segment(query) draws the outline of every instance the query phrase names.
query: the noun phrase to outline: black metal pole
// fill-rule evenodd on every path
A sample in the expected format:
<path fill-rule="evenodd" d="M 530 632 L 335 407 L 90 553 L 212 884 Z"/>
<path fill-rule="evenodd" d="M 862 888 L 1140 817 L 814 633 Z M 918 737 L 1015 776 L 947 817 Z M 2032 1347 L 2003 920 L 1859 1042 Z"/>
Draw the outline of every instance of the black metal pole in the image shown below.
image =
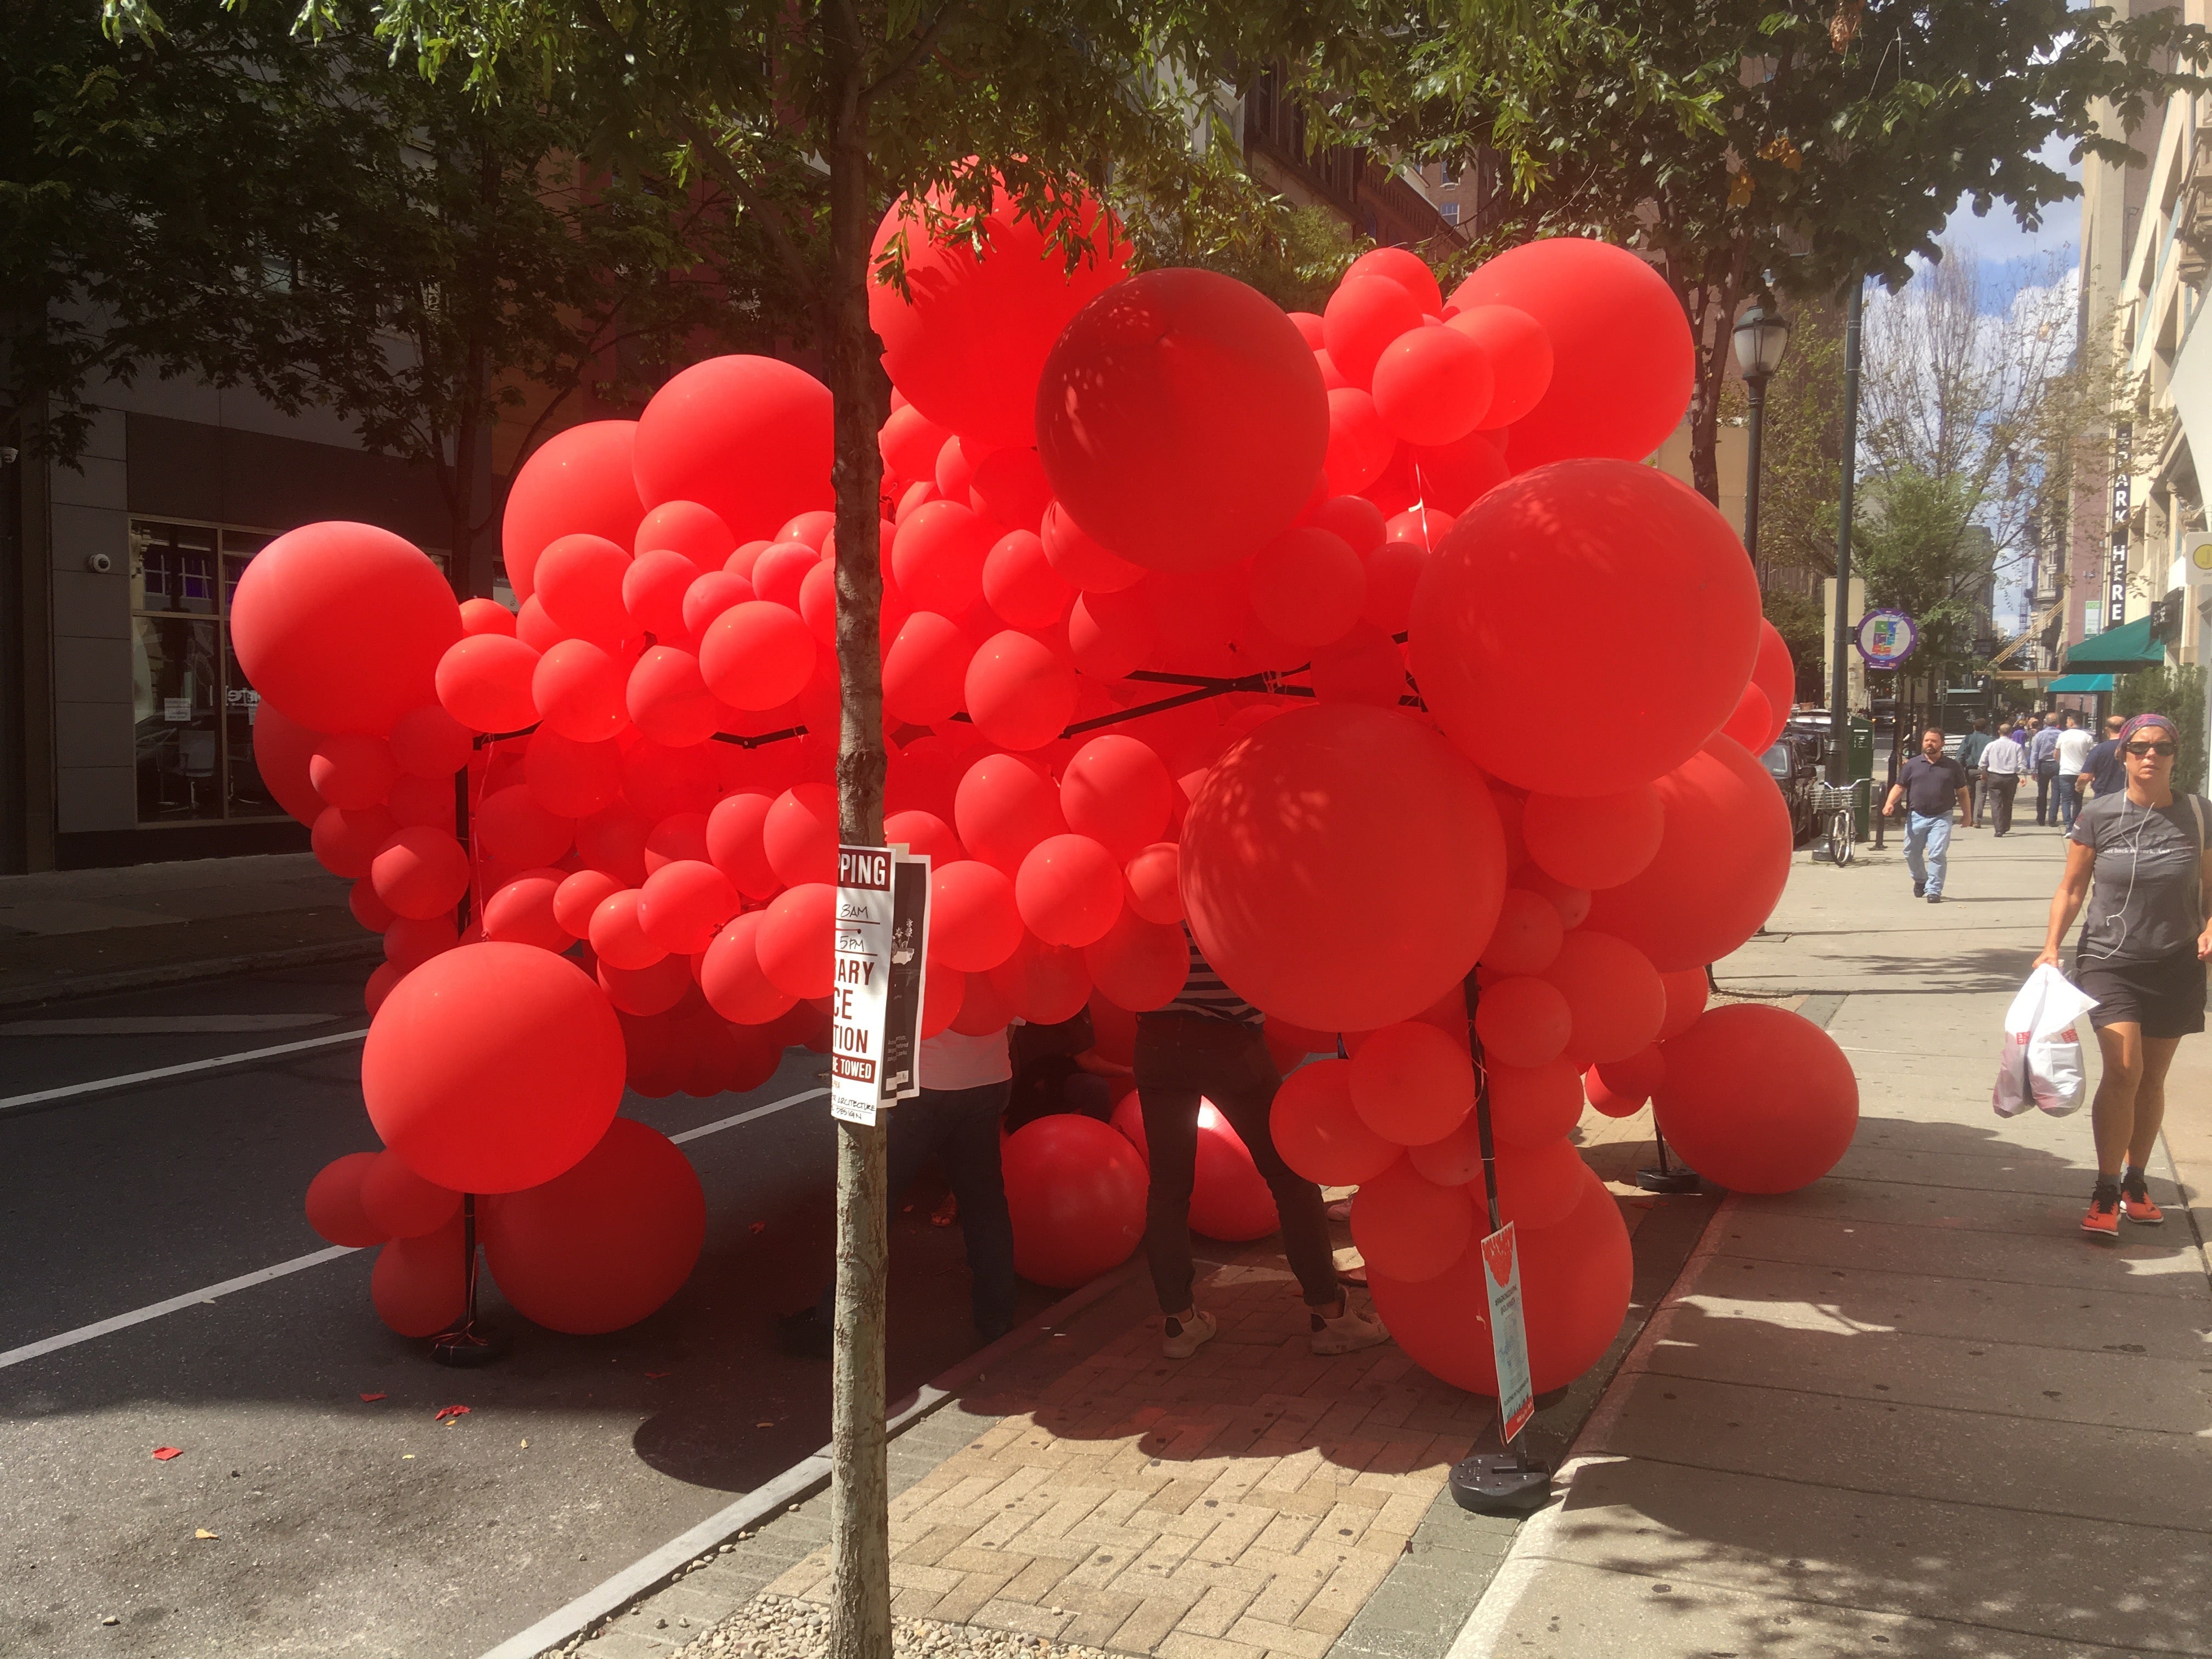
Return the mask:
<path fill-rule="evenodd" d="M 1864 283 L 1863 276 L 1855 276 L 1850 284 L 1845 326 L 1843 411 L 1834 616 L 1832 644 L 1828 782 L 1839 787 L 1848 782 L 1848 653 L 1852 621 L 1850 616 L 1851 543 Z"/>
<path fill-rule="evenodd" d="M 1768 377 L 1763 374 L 1747 377 L 1746 383 L 1749 401 L 1747 431 L 1747 489 L 1744 517 L 1744 544 L 1756 575 L 1759 568 L 1758 541 L 1762 457 L 1764 397 Z"/>

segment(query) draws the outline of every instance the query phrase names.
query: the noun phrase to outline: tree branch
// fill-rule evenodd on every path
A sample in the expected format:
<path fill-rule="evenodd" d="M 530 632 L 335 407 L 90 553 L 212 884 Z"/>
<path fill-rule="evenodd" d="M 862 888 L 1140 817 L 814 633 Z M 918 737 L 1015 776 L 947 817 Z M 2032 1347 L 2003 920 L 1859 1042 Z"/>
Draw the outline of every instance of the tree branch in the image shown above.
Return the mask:
<path fill-rule="evenodd" d="M 863 86 L 858 94 L 860 108 L 866 109 L 877 97 L 914 72 L 931 52 L 948 22 L 961 8 L 961 0 L 945 0 L 936 15 L 896 63 L 872 82 Z"/>

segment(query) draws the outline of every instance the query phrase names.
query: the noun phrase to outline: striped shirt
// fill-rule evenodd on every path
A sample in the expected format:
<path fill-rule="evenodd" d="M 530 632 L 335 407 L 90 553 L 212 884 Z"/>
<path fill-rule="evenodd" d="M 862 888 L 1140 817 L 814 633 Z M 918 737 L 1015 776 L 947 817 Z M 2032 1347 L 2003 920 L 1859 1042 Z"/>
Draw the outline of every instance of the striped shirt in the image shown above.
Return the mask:
<path fill-rule="evenodd" d="M 1255 1026 L 1263 1024 L 1262 1012 L 1230 988 L 1203 956 L 1187 922 L 1182 923 L 1188 951 L 1188 965 L 1182 989 L 1166 1005 L 1165 1012 L 1198 1015 L 1208 1018 Z"/>

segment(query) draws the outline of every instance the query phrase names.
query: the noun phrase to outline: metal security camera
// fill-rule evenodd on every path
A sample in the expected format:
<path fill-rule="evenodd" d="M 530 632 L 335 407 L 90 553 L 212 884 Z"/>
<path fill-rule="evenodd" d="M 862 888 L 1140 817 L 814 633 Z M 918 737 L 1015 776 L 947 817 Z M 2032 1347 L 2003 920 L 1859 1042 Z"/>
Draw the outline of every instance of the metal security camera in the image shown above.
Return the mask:
<path fill-rule="evenodd" d="M 9 465 L 15 463 L 19 458 L 19 450 L 14 446 L 0 446 L 0 465 Z"/>
<path fill-rule="evenodd" d="M 93 574 L 104 575 L 112 572 L 113 568 L 112 556 L 106 553 L 95 553 L 87 556 L 86 568 Z"/>

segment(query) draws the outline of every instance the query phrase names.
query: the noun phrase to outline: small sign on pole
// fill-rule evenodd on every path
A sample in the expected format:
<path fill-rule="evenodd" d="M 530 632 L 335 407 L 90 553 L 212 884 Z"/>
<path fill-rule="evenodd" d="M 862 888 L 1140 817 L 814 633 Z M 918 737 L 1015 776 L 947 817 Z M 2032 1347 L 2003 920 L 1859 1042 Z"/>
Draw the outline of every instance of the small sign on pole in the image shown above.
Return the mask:
<path fill-rule="evenodd" d="M 1515 1225 L 1510 1221 L 1480 1241 L 1497 1380 L 1501 1442 L 1510 1443 L 1532 1419 L 1534 1409 L 1525 1328 Z"/>
<path fill-rule="evenodd" d="M 887 848 L 841 846 L 835 927 L 830 1098 L 833 1118 L 872 1126 L 881 1106 L 918 1092 L 916 1055 L 921 1014 L 921 974 L 927 951 L 929 860 Z"/>

